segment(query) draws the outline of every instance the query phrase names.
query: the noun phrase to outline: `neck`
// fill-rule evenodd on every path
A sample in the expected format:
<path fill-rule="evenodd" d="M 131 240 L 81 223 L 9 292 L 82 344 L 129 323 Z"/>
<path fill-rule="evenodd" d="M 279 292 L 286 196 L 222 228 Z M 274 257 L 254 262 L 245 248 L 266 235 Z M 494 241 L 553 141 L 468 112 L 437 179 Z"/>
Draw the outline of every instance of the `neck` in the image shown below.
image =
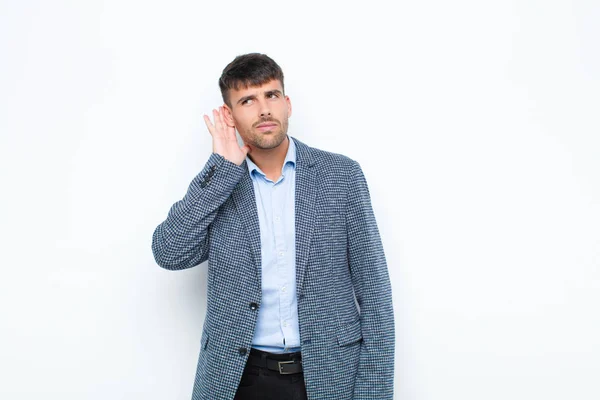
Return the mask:
<path fill-rule="evenodd" d="M 286 137 L 279 146 L 269 149 L 262 149 L 251 146 L 251 153 L 247 155 L 266 175 L 270 179 L 274 181 L 279 178 L 289 146 L 289 136 L 286 135 Z"/>

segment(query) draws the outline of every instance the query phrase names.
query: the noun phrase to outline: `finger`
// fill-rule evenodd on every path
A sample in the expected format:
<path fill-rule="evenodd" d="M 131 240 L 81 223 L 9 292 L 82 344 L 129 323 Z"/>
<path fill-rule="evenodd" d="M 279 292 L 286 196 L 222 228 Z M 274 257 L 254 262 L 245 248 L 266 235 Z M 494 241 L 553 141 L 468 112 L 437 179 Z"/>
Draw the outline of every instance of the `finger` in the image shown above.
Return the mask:
<path fill-rule="evenodd" d="M 223 130 L 227 135 L 227 137 L 231 138 L 231 131 L 229 128 L 228 130 L 229 126 L 227 123 L 227 119 L 225 117 L 225 108 L 223 107 L 221 107 L 220 111 L 219 116 L 221 119 L 221 125 L 223 126 Z"/>
<path fill-rule="evenodd" d="M 214 127 L 210 119 L 207 115 L 204 115 L 203 117 L 206 125 L 208 129 L 210 134 L 213 135 Z"/>
<path fill-rule="evenodd" d="M 222 106 L 220 107 L 219 108 L 219 121 L 220 123 L 223 128 L 223 133 L 226 134 L 228 133 L 226 128 L 227 126 L 225 122 L 224 113 L 225 112 Z"/>
<path fill-rule="evenodd" d="M 251 150 L 249 146 L 248 145 L 244 145 L 241 149 L 241 150 L 244 154 L 245 157 L 248 153 L 250 153 Z"/>
<path fill-rule="evenodd" d="M 222 135 L 222 125 L 220 121 L 219 113 L 218 111 L 213 109 L 213 113 L 215 126 L 215 132 L 219 134 L 220 135 Z"/>
<path fill-rule="evenodd" d="M 225 137 L 229 140 L 236 140 L 234 133 L 233 136 L 231 130 L 229 127 L 226 122 L 225 114 L 225 110 L 224 107 L 220 107 L 220 111 L 219 113 L 221 126 L 223 127 L 223 133 Z"/>

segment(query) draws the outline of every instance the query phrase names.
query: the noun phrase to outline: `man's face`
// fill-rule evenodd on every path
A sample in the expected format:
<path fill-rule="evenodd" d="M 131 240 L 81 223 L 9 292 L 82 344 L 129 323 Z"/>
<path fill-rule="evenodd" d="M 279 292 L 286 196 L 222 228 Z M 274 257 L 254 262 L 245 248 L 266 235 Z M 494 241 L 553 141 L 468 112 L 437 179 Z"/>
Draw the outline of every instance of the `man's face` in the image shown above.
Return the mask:
<path fill-rule="evenodd" d="M 288 96 L 284 96 L 280 80 L 272 80 L 262 85 L 238 90 L 229 90 L 230 110 L 232 119 L 228 119 L 228 123 L 233 123 L 237 129 L 244 143 L 252 147 L 263 149 L 271 149 L 280 145 L 286 137 L 288 128 L 288 119 L 291 115 L 291 103 Z"/>

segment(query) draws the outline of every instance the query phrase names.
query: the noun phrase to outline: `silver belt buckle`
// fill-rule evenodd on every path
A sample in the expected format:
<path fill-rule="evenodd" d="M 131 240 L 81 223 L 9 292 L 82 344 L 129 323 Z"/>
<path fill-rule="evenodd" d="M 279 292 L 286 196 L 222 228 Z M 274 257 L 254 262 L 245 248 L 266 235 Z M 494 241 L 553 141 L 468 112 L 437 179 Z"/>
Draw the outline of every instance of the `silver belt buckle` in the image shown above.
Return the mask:
<path fill-rule="evenodd" d="M 284 372 L 283 369 L 283 364 L 293 364 L 296 362 L 293 360 L 289 360 L 291 361 L 279 361 L 278 364 L 279 373 L 282 374 L 291 374 L 291 372 Z"/>

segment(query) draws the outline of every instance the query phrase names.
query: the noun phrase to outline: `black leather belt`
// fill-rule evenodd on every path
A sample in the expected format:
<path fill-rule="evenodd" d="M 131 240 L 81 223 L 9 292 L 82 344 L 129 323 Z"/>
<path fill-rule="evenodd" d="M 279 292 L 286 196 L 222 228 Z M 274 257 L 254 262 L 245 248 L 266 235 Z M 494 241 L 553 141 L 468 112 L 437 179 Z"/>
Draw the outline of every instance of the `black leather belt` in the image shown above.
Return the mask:
<path fill-rule="evenodd" d="M 255 349 L 251 349 L 249 361 L 251 365 L 264 368 L 278 372 L 283 375 L 286 374 L 294 374 L 303 372 L 302 365 L 301 354 L 300 352 L 279 354 L 274 353 L 270 353 Z"/>

